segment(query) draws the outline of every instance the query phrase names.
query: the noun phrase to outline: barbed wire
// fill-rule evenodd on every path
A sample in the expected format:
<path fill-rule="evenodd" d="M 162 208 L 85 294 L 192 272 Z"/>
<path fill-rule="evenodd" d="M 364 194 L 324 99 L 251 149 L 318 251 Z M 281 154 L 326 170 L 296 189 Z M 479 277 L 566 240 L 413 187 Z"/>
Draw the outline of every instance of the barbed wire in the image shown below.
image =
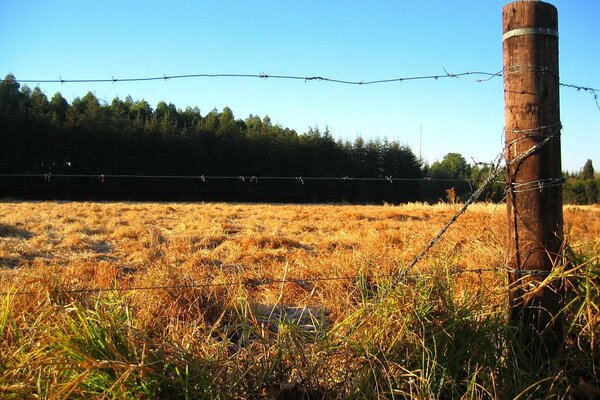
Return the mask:
<path fill-rule="evenodd" d="M 523 193 L 533 191 L 538 191 L 542 192 L 544 189 L 552 187 L 561 187 L 565 183 L 565 179 L 562 176 L 557 178 L 553 178 L 543 179 L 522 183 L 515 183 L 511 182 L 506 189 L 507 193 Z"/>
<path fill-rule="evenodd" d="M 172 75 L 168 75 L 145 77 L 116 78 L 112 76 L 108 78 L 72 79 L 64 79 L 60 75 L 58 79 L 15 79 L 16 82 L 23 83 L 58 83 L 62 84 L 73 83 L 107 83 L 130 82 L 167 81 L 181 79 L 204 78 L 248 78 L 263 79 L 294 80 L 307 82 L 316 81 L 349 85 L 371 85 L 410 81 L 429 80 L 437 80 L 447 78 L 457 78 L 473 76 L 479 76 L 484 78 L 475 78 L 476 81 L 483 82 L 502 75 L 502 71 L 492 73 L 488 72 L 474 71 L 455 73 L 450 73 L 444 69 L 444 73 L 440 74 L 400 77 L 384 79 L 364 80 L 350 80 L 334 78 L 317 75 L 310 76 L 288 75 L 280 75 L 263 73 L 255 74 L 227 73 L 207 73 Z"/>
<path fill-rule="evenodd" d="M 485 190 L 497 177 L 503 170 L 501 167 L 502 160 L 504 159 L 504 151 L 497 156 L 490 169 L 488 177 L 472 195 L 465 202 L 455 215 L 453 215 L 445 225 L 441 229 L 435 237 L 431 239 L 429 243 L 425 246 L 421 252 L 417 254 L 408 266 L 404 270 L 400 272 L 400 277 L 404 276 L 404 274 L 409 273 L 412 269 L 441 238 L 445 233 L 469 207 L 474 202 L 478 199 Z"/>
<path fill-rule="evenodd" d="M 56 79 L 39 80 L 35 79 L 14 79 L 18 83 L 104 83 L 135 82 L 199 78 L 247 78 L 301 80 L 305 82 L 316 81 L 352 85 L 371 85 L 410 81 L 435 80 L 450 78 L 473 78 L 477 82 L 485 82 L 507 74 L 525 71 L 558 73 L 547 69 L 540 70 L 530 66 L 520 66 L 494 73 L 477 71 L 456 73 L 451 73 L 444 69 L 444 74 L 413 76 L 374 80 L 348 80 L 318 76 L 273 75 L 263 73 L 257 74 L 193 74 L 145 77 L 98 79 L 63 79 L 61 75 Z M 465 181 L 472 184 L 473 180 L 424 177 L 418 178 L 395 178 L 391 176 L 379 177 L 333 177 L 271 176 L 240 175 L 236 176 L 208 176 L 204 175 L 194 176 L 179 175 L 89 174 L 12 174 L 2 173 L 0 177 L 42 177 L 49 181 L 52 177 L 63 178 L 95 178 L 103 181 L 110 178 L 165 179 L 193 179 L 205 182 L 209 179 L 232 179 L 257 183 L 261 180 L 296 180 L 302 184 L 309 180 L 346 181 L 417 181 Z M 410 272 L 415 266 L 457 220 L 496 178 L 503 170 L 501 163 L 506 157 L 507 145 L 491 165 L 488 176 L 479 187 L 422 250 L 413 259 L 407 267 L 394 274 L 378 276 L 373 278 L 393 278 L 396 283 L 408 277 L 414 277 Z M 244 281 L 217 284 L 209 283 L 186 285 L 137 287 L 129 288 L 96 288 L 68 290 L 64 293 L 80 293 L 116 291 L 153 290 L 183 288 L 196 288 L 220 286 L 253 286 L 273 284 L 297 283 L 298 280 L 278 279 L 268 279 L 259 281 Z M 505 191 L 512 193 L 534 190 L 542 190 L 547 187 L 563 185 L 563 179 L 557 177 L 520 183 L 509 182 Z M 506 163 L 506 167 L 520 162 L 538 150 L 550 140 L 561 133 L 560 123 L 551 126 L 538 128 L 530 131 L 538 136 L 541 129 L 552 129 L 553 131 L 529 149 Z M 559 83 L 560 86 L 592 94 L 599 110 L 598 95 L 600 89 L 568 83 Z M 344 280 L 354 280 L 358 277 L 305 278 L 300 281 L 309 282 Z M 457 273 L 467 273 L 471 272 L 482 273 L 483 269 L 463 270 Z M 502 269 L 484 269 L 488 271 L 507 271 L 507 267 Z M 20 291 L 12 294 L 31 294 L 36 292 L 26 292 Z M 546 271 L 527 271 L 532 274 L 548 272 Z M 0 293 L 1 296 L 9 293 Z"/>
<path fill-rule="evenodd" d="M 103 182 L 107 179 L 167 179 L 198 180 L 204 182 L 211 180 L 233 180 L 252 183 L 257 183 L 263 180 L 267 181 L 272 180 L 289 180 L 296 181 L 302 184 L 306 181 L 358 181 L 387 182 L 391 183 L 398 182 L 420 182 L 424 181 L 439 182 L 465 182 L 470 184 L 474 184 L 478 181 L 476 179 L 456 178 L 447 178 L 425 177 L 415 178 L 387 176 L 381 177 L 364 177 L 347 175 L 341 176 L 273 176 L 239 175 L 155 175 L 133 174 L 57 174 L 51 173 L 0 173 L 0 177 L 11 178 L 42 178 L 49 182 L 53 178 L 84 178 L 97 179 Z M 504 183 L 499 181 L 496 183 Z"/>
<path fill-rule="evenodd" d="M 404 274 L 409 272 L 441 238 L 446 232 L 468 208 L 471 204 L 477 200 L 485 190 L 499 175 L 511 166 L 519 163 L 537 151 L 552 139 L 561 134 L 562 124 L 559 122 L 554 124 L 533 129 L 527 130 L 509 130 L 512 132 L 527 133 L 527 134 L 536 132 L 536 136 L 540 136 L 538 132 L 549 129 L 551 133 L 540 135 L 544 138 L 525 151 L 512 159 L 508 161 L 507 152 L 509 147 L 521 138 L 509 142 L 502 151 L 497 156 L 495 160 L 491 165 L 488 177 L 455 214 L 449 220 L 441 229 L 438 233 L 423 249 L 404 270 L 400 271 L 399 275 L 400 279 Z M 504 193 L 509 193 L 526 192 L 534 190 L 538 190 L 542 191 L 544 188 L 560 186 L 564 185 L 564 179 L 562 177 L 537 180 L 529 182 L 513 182 L 509 179 Z M 536 271 L 538 273 L 546 275 L 547 271 Z M 500 166 L 505 159 L 505 167 Z"/>
<path fill-rule="evenodd" d="M 294 80 L 308 82 L 315 81 L 360 86 L 426 80 L 437 80 L 449 78 L 466 78 L 475 77 L 474 82 L 486 82 L 498 77 L 513 73 L 520 72 L 525 68 L 527 72 L 546 72 L 556 74 L 558 72 L 545 68 L 539 68 L 532 66 L 513 66 L 507 69 L 495 72 L 477 71 L 468 71 L 456 73 L 449 72 L 446 68 L 443 68 L 444 73 L 436 74 L 408 76 L 382 79 L 352 80 L 333 78 L 320 75 L 282 75 L 262 73 L 254 74 L 232 73 L 205 73 L 155 76 L 147 77 L 139 77 L 117 78 L 113 76 L 106 78 L 64 79 L 60 74 L 58 79 L 13 79 L 19 83 L 58 83 L 62 84 L 79 83 L 108 83 L 131 82 L 165 81 L 181 79 L 208 78 L 242 78 L 265 79 Z M 587 92 L 594 93 L 600 92 L 600 89 L 569 83 L 560 83 L 561 86 Z"/>
<path fill-rule="evenodd" d="M 560 86 L 574 89 L 579 92 L 580 91 L 591 94 L 599 111 L 600 111 L 600 107 L 599 98 L 600 89 L 596 89 L 589 87 L 572 84 L 564 83 L 560 83 Z"/>
<path fill-rule="evenodd" d="M 108 78 L 68 79 L 63 79 L 61 74 L 58 79 L 14 79 L 15 82 L 32 84 L 53 83 L 65 84 L 78 83 L 103 83 L 136 82 L 164 81 L 186 79 L 211 78 L 269 79 L 311 82 L 315 81 L 348 85 L 361 86 L 429 80 L 452 79 L 466 79 L 481 83 L 487 82 L 495 78 L 504 76 L 508 74 L 523 72 L 535 72 L 550 73 L 558 75 L 557 71 L 545 67 L 541 68 L 533 66 L 523 65 L 525 66 L 514 66 L 497 72 L 471 71 L 453 73 L 443 68 L 444 73 L 439 74 L 421 75 L 390 78 L 385 79 L 353 80 L 334 78 L 318 75 L 282 75 L 262 73 L 254 74 L 232 73 L 204 73 L 154 76 L 146 77 L 138 77 L 116 78 L 112 76 Z M 572 83 L 559 83 L 559 86 L 589 93 L 593 96 L 596 105 L 600 111 L 599 97 L 600 89 Z"/>
<path fill-rule="evenodd" d="M 124 287 L 97 287 L 70 289 L 53 288 L 57 291 L 64 294 L 86 294 L 110 292 L 126 292 L 159 290 L 182 289 L 196 289 L 226 287 L 256 287 L 275 284 L 295 284 L 301 287 L 311 283 L 342 281 L 354 281 L 362 279 L 380 280 L 393 278 L 397 274 L 370 275 L 361 275 L 326 277 L 291 278 L 285 279 L 258 279 L 250 278 L 238 281 L 217 283 L 205 282 L 175 285 L 156 285 Z M 504 272 L 505 268 L 467 268 L 463 269 L 458 268 L 446 272 L 452 275 L 473 274 L 482 274 L 488 272 Z M 43 294 L 45 292 L 38 290 L 18 290 L 16 291 L 10 291 L 0 292 L 0 296 L 10 296 L 14 295 L 23 296 L 31 296 Z M 421 272 L 417 273 L 407 274 L 403 276 L 406 280 L 413 280 L 419 278 L 436 276 L 437 274 Z"/>
<path fill-rule="evenodd" d="M 515 157 L 511 160 L 510 165 L 519 163 L 534 153 L 549 141 L 552 139 L 561 135 L 562 125 L 560 122 L 554 124 L 527 130 L 511 130 L 511 132 L 515 132 L 519 133 L 522 132 L 527 133 L 538 132 L 535 136 L 543 137 L 544 139 L 534 145 L 526 151 Z M 524 136 L 526 137 L 516 139 L 507 143 L 504 151 L 506 152 L 510 146 L 512 146 L 518 141 L 523 139 L 527 139 L 532 136 Z M 551 133 L 545 134 L 538 133 L 545 130 L 550 130 Z M 507 160 L 507 167 L 509 164 Z"/>

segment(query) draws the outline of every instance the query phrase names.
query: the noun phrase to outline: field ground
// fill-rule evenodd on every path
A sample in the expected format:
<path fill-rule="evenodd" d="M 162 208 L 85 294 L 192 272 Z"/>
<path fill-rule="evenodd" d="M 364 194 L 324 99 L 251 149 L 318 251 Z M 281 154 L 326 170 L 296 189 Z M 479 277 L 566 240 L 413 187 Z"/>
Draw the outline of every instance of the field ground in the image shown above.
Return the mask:
<path fill-rule="evenodd" d="M 549 366 L 545 373 L 528 370 L 506 351 L 510 328 L 506 323 L 505 257 L 506 211 L 503 205 L 475 204 L 453 225 L 410 275 L 383 300 L 374 301 L 399 270 L 408 265 L 460 206 L 411 204 L 395 206 L 106 203 L 34 202 L 5 201 L 0 203 L 0 291 L 4 293 L 0 315 L 0 332 L 5 344 L 0 352 L 0 397 L 75 398 L 103 397 L 108 398 L 276 398 L 446 398 L 450 397 L 489 398 L 522 395 L 524 399 L 554 392 L 557 398 L 586 398 L 585 387 L 598 391 L 598 255 L 600 251 L 600 207 L 565 207 L 565 231 L 571 260 L 560 268 L 568 285 L 587 287 L 565 316 L 573 319 L 566 336 L 577 334 L 580 338 L 563 346 L 572 360 Z M 128 291 L 92 291 L 99 288 L 137 289 Z"/>

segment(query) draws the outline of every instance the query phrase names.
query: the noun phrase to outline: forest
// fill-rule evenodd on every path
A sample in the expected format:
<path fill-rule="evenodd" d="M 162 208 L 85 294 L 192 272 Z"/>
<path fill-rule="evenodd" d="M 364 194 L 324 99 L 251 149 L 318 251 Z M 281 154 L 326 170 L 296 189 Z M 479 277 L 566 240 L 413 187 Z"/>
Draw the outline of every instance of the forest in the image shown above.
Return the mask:
<path fill-rule="evenodd" d="M 273 123 L 268 116 L 249 115 L 246 119 L 236 119 L 228 106 L 220 111 L 214 109 L 203 115 L 197 107 L 177 108 L 174 104 L 161 101 L 153 108 L 147 101 L 116 97 L 109 103 L 101 101 L 91 92 L 70 102 L 57 92 L 50 99 L 38 86 L 33 89 L 19 83 L 14 75 L 8 74 L 0 84 L 0 197 L 29 199 L 226 201 L 392 203 L 454 201 L 466 198 L 487 175 L 487 166 L 470 166 L 459 153 L 448 153 L 442 160 L 426 165 L 407 146 L 396 140 L 357 138 L 353 141 L 335 139 L 330 131 L 313 127 L 302 133 Z M 580 204 L 598 202 L 598 180 L 590 163 L 585 174 L 566 176 L 565 199 Z M 502 200 L 502 184 L 498 182 L 486 194 L 485 200 Z M 188 179 L 191 175 L 203 179 Z M 379 178 L 371 181 L 359 178 Z"/>

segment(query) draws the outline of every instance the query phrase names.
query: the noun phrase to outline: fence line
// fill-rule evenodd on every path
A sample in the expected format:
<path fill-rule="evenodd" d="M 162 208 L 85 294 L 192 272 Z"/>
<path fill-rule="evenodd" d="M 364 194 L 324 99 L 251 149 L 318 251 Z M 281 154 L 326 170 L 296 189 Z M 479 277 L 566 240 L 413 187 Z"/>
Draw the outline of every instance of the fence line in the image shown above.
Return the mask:
<path fill-rule="evenodd" d="M 459 78 L 473 76 L 478 76 L 483 78 L 476 78 L 476 82 L 484 82 L 503 75 L 503 71 L 493 73 L 476 71 L 455 73 L 450 73 L 445 70 L 443 74 L 412 76 L 373 80 L 349 80 L 333 78 L 321 76 L 273 75 L 264 73 L 254 74 L 224 73 L 207 73 L 172 75 L 168 75 L 145 77 L 116 78 L 112 76 L 108 78 L 74 79 L 63 79 L 61 75 L 58 79 L 15 79 L 16 82 L 23 83 L 58 83 L 62 84 L 71 83 L 107 83 L 130 82 L 165 81 L 180 79 L 203 78 L 250 78 L 267 79 L 294 80 L 307 82 L 314 81 L 352 85 L 370 85 L 409 81 L 428 80 L 437 80 L 447 78 Z"/>
<path fill-rule="evenodd" d="M 544 126 L 536 129 L 528 130 L 531 132 L 537 132 L 550 129 L 550 133 L 542 135 L 543 139 L 529 148 L 518 156 L 509 161 L 507 157 L 507 150 L 514 143 L 508 143 L 503 150 L 497 157 L 490 170 L 489 176 L 464 204 L 460 209 L 413 260 L 405 270 L 408 273 L 420 260 L 439 240 L 451 225 L 455 223 L 459 216 L 466 211 L 471 204 L 478 199 L 483 192 L 496 178 L 504 170 L 501 166 L 501 161 L 505 159 L 506 167 L 519 163 L 537 151 L 545 145 L 552 139 L 561 135 L 562 124 L 560 122 L 550 126 Z M 532 191 L 543 191 L 545 188 L 552 187 L 562 186 L 565 180 L 561 177 L 520 183 L 510 182 L 506 184 L 505 193 L 512 193 Z M 529 274 L 547 274 L 548 272 L 544 270 L 529 270 Z"/>
<path fill-rule="evenodd" d="M 353 276 L 319 277 L 276 279 L 247 279 L 233 282 L 211 283 L 207 282 L 199 283 L 175 285 L 161 285 L 145 286 L 123 287 L 97 287 L 74 289 L 59 290 L 60 293 L 71 294 L 101 293 L 106 292 L 123 292 L 144 291 L 178 289 L 198 289 L 215 287 L 256 287 L 274 284 L 284 284 L 291 283 L 301 286 L 308 283 L 328 282 L 339 281 L 352 281 L 361 280 L 361 274 Z M 448 272 L 454 276 L 465 274 L 476 274 L 480 275 L 487 272 L 506 272 L 506 268 L 473 268 L 469 269 L 458 269 Z M 29 291 L 20 290 L 16 291 L 0 292 L 0 296 L 9 296 L 13 295 L 26 296 L 38 295 L 44 292 L 39 291 Z M 435 275 L 424 273 L 403 274 L 403 278 L 407 280 L 420 278 Z M 385 274 L 383 275 L 366 275 L 363 277 L 371 279 L 388 279 L 396 277 L 396 274 Z"/>
<path fill-rule="evenodd" d="M 490 168 L 489 175 L 479 187 L 441 229 L 413 259 L 409 265 L 393 274 L 372 276 L 376 279 L 388 279 L 393 278 L 396 285 L 404 280 L 423 276 L 423 274 L 411 274 L 411 270 L 442 237 L 446 232 L 470 206 L 478 199 L 488 186 L 499 181 L 494 181 L 503 170 L 502 161 L 506 159 L 506 152 L 508 145 L 497 156 L 493 163 L 489 164 Z M 271 284 L 300 283 L 304 282 L 308 283 L 324 281 L 357 280 L 361 276 L 343 276 L 341 277 L 312 277 L 300 279 L 277 279 L 249 280 L 225 283 L 203 283 L 186 285 L 156 286 L 124 288 L 101 288 L 73 289 L 62 292 L 67 294 L 113 292 L 174 289 L 196 289 L 206 287 L 261 286 Z M 103 179 L 109 177 L 131 178 L 200 179 L 205 182 L 209 177 L 203 175 L 199 176 L 156 176 L 134 175 L 93 175 L 11 174 L 0 174 L 0 177 L 43 177 L 49 180 L 51 176 L 60 177 L 99 178 Z M 543 135 L 544 139 L 536 144 L 506 165 L 516 164 L 535 152 L 556 136 L 560 135 L 563 126 L 559 123 L 549 127 L 542 127 L 537 130 L 552 129 L 551 133 Z M 372 180 L 393 182 L 392 177 L 378 178 L 319 177 L 262 177 L 250 176 L 249 181 L 258 183 L 258 179 L 292 179 L 300 181 L 312 179 L 319 180 Z M 563 181 L 561 177 L 560 181 L 554 179 L 550 182 L 534 182 L 520 183 L 518 187 L 506 186 L 506 192 L 515 192 L 515 190 L 542 190 L 546 187 L 562 185 Z M 515 272 L 506 266 L 502 268 L 484 268 L 453 271 L 454 276 L 466 273 L 501 272 Z M 245 181 L 246 176 L 212 176 L 211 179 L 235 179 Z M 396 178 L 396 180 L 426 181 L 438 179 L 429 178 Z M 16 295 L 33 295 L 39 293 L 30 291 L 18 291 L 11 294 Z M 526 271 L 530 274 L 547 274 L 547 271 Z M 472 181 L 456 179 L 439 179 L 443 181 Z M 8 296 L 10 292 L 0 292 L 0 296 Z M 527 189 L 518 189 L 523 187 Z"/>
<path fill-rule="evenodd" d="M 235 180 L 244 182 L 257 183 L 263 180 L 267 181 L 272 180 L 289 180 L 296 181 L 302 184 L 306 181 L 362 181 L 385 182 L 394 183 L 395 181 L 418 182 L 424 181 L 439 182 L 465 182 L 471 184 L 477 183 L 476 179 L 456 178 L 438 178 L 432 177 L 410 178 L 389 176 L 379 177 L 355 177 L 347 175 L 343 176 L 267 176 L 245 175 L 231 175 L 227 176 L 211 175 L 154 175 L 132 174 L 65 174 L 43 173 L 0 173 L 0 177 L 13 178 L 43 178 L 49 182 L 53 178 L 90 178 L 97 179 L 103 182 L 106 179 L 167 179 L 198 180 L 204 182 L 211 180 Z M 504 181 L 498 181 L 495 183 L 504 183 Z"/>
<path fill-rule="evenodd" d="M 206 73 L 171 75 L 144 77 L 117 78 L 113 76 L 106 78 L 74 79 L 63 79 L 61 75 L 56 79 L 14 79 L 15 82 L 32 84 L 53 83 L 67 84 L 74 83 L 103 83 L 136 82 L 165 81 L 183 79 L 212 78 L 238 78 L 290 80 L 309 82 L 315 81 L 360 86 L 407 82 L 412 81 L 451 79 L 468 79 L 480 83 L 487 82 L 495 78 L 504 76 L 508 74 L 522 72 L 524 67 L 529 71 L 536 71 L 556 74 L 556 72 L 546 68 L 540 69 L 534 66 L 512 66 L 511 68 L 497 72 L 471 71 L 455 73 L 448 72 L 444 67 L 444 74 L 420 75 L 382 79 L 360 80 L 350 80 L 333 78 L 317 75 L 310 76 L 290 75 L 274 75 L 265 73 L 253 74 L 227 73 Z M 591 94 L 599 111 L 600 109 L 599 97 L 600 89 L 588 86 L 570 83 L 559 83 L 559 86 Z"/>
<path fill-rule="evenodd" d="M 15 79 L 16 82 L 27 83 L 106 83 L 150 81 L 197 78 L 248 78 L 302 80 L 306 82 L 315 81 L 353 85 L 369 85 L 418 80 L 437 80 L 445 78 L 468 78 L 475 77 L 475 82 L 485 82 L 516 71 L 510 70 L 493 73 L 485 72 L 465 72 L 454 74 L 444 70 L 445 74 L 416 76 L 377 80 L 355 81 L 337 79 L 318 76 L 303 76 L 256 74 L 196 74 L 133 78 L 89 79 L 63 79 L 45 80 Z M 209 176 L 205 175 L 193 176 L 178 175 L 92 174 L 10 174 L 2 173 L 0 177 L 42 177 L 50 182 L 52 177 L 61 178 L 95 178 L 103 181 L 107 179 L 189 179 L 205 181 L 212 179 L 249 181 L 256 183 L 260 180 L 295 180 L 302 184 L 308 180 L 351 181 L 416 181 L 475 182 L 468 179 L 451 179 L 426 177 L 420 178 L 395 178 L 391 176 L 379 177 L 344 177 L 261 176 L 248 175 L 230 176 Z M 407 278 L 413 278 L 424 275 L 409 273 L 414 267 L 468 208 L 483 192 L 497 177 L 502 171 L 501 162 L 505 157 L 506 147 L 491 165 L 489 175 L 459 210 L 442 228 L 436 236 L 416 255 L 408 266 L 394 274 L 373 276 L 374 279 L 394 278 L 396 283 Z M 257 286 L 271 284 L 349 280 L 355 280 L 361 276 L 295 279 L 276 279 L 250 280 L 218 284 L 204 283 L 185 285 L 137 287 L 127 288 L 95 288 L 67 290 L 63 293 L 96 293 L 112 291 L 130 291 L 212 287 L 245 286 Z M 557 124 L 552 126 L 539 128 L 530 132 L 535 136 L 543 136 L 542 140 L 508 164 L 511 165 L 519 162 L 535 152 L 553 138 L 560 134 L 561 126 Z M 506 192 L 513 193 L 520 191 L 541 190 L 547 187 L 563 185 L 563 179 L 557 177 L 546 180 L 507 185 Z M 599 89 L 567 83 L 559 83 L 560 86 L 592 94 L 599 109 L 598 98 Z M 456 271 L 452 273 L 455 274 L 510 271 L 507 266 L 503 268 L 486 268 Z M 0 293 L 3 297 L 10 294 L 19 295 L 32 295 L 39 292 L 18 291 Z M 529 274 L 546 274 L 548 271 L 525 271 Z M 539 130 L 552 130 L 549 134 L 539 134 Z M 541 72 L 556 73 L 553 71 L 545 70 Z"/>

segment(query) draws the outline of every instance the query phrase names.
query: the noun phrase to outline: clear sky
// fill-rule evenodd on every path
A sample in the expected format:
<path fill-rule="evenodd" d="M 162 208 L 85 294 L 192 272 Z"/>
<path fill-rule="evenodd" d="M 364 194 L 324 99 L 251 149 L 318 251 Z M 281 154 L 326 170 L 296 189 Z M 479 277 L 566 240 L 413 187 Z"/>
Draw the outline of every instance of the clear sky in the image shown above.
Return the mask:
<path fill-rule="evenodd" d="M 422 75 L 479 71 L 496 72 L 502 70 L 501 13 L 505 0 L 360 1 L 346 0 L 310 1 L 161 1 L 1 0 L 0 5 L 0 74 L 12 73 L 19 79 L 53 79 L 120 78 L 205 73 L 226 73 L 317 76 L 351 80 L 370 80 Z M 252 114 L 271 117 L 272 121 L 303 133 L 311 126 L 328 127 L 336 138 L 386 138 L 408 144 L 419 155 L 420 129 L 422 125 L 422 156 L 429 164 L 451 151 L 463 154 L 467 160 L 490 161 L 501 151 L 504 119 L 502 77 L 483 83 L 462 79 L 408 82 L 369 86 L 345 86 L 334 83 L 231 78 L 199 78 L 193 79 L 135 83 L 39 84 L 49 98 L 59 90 L 69 101 L 90 91 L 108 103 L 116 96 L 147 100 L 153 107 L 161 100 L 174 103 L 177 107 L 198 106 L 203 116 L 214 108 L 230 107 L 238 119 Z M 600 0 L 552 0 L 559 12 L 561 82 L 600 88 Z M 579 170 L 589 157 L 600 171 L 600 112 L 591 95 L 561 88 L 561 105 L 563 170 Z"/>

